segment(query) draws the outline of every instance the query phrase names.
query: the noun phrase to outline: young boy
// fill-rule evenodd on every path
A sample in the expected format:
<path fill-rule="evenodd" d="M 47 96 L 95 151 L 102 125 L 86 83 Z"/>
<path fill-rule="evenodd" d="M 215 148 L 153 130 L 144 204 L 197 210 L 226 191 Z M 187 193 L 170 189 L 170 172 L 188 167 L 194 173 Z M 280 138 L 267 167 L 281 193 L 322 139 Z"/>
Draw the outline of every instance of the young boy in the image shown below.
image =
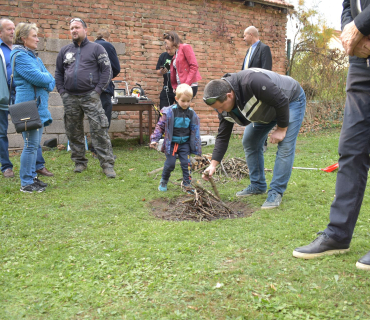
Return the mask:
<path fill-rule="evenodd" d="M 160 183 L 158 189 L 160 191 L 167 191 L 167 184 L 171 174 L 175 167 L 176 157 L 176 152 L 180 161 L 183 174 L 183 180 L 182 184 L 186 191 L 191 188 L 191 178 L 189 174 L 189 169 L 190 153 L 201 155 L 201 149 L 200 126 L 199 119 L 194 110 L 189 107 L 193 96 L 193 92 L 190 86 L 186 84 L 180 84 L 176 90 L 176 99 L 177 103 L 168 107 L 164 107 L 161 111 L 163 115 L 159 120 L 151 137 L 150 148 L 157 148 L 158 143 L 164 132 L 164 139 L 161 151 L 165 153 L 166 159 Z"/>

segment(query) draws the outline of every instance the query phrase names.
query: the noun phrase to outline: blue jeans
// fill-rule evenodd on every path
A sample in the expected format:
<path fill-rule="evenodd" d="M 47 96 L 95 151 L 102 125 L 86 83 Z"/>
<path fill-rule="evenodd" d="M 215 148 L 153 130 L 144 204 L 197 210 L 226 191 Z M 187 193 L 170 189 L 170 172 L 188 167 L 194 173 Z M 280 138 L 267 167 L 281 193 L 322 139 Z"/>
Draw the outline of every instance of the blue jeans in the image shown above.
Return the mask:
<path fill-rule="evenodd" d="M 9 159 L 8 144 L 7 130 L 8 128 L 8 111 L 2 110 L 0 110 L 0 155 L 1 171 L 3 172 L 8 169 L 12 169 L 13 165 Z"/>
<path fill-rule="evenodd" d="M 43 131 L 43 126 L 42 128 L 30 131 L 22 132 L 22 134 L 24 141 L 24 147 L 20 159 L 20 172 L 21 186 L 25 186 L 28 185 L 33 184 L 33 179 L 37 176 L 36 171 L 36 162 L 38 150 L 40 146 L 40 143 Z"/>
<path fill-rule="evenodd" d="M 186 185 L 190 184 L 190 179 L 191 179 L 189 170 L 190 152 L 190 143 L 184 143 L 178 145 L 177 153 L 180 161 L 181 167 L 183 174 L 183 183 Z M 175 143 L 172 142 L 171 145 L 170 154 L 166 155 L 166 159 L 163 170 L 162 174 L 162 178 L 166 183 L 169 180 L 171 173 L 175 168 L 176 158 L 176 153 L 172 156 Z"/>
<path fill-rule="evenodd" d="M 8 124 L 8 111 L 0 110 L 0 155 L 1 171 L 3 172 L 8 169 L 12 169 L 13 165 L 10 160 L 9 157 L 8 147 L 9 147 L 7 134 Z M 42 149 L 40 145 L 37 151 L 36 170 L 39 170 L 45 167 L 45 161 L 42 155 Z"/>
<path fill-rule="evenodd" d="M 42 149 L 40 144 L 37 150 L 36 166 L 36 170 L 39 170 L 45 167 L 45 161 L 42 155 Z M 40 140 L 41 142 L 41 139 Z"/>
<path fill-rule="evenodd" d="M 289 125 L 284 140 L 278 143 L 278 150 L 276 156 L 272 180 L 270 184 L 270 190 L 274 190 L 282 195 L 285 191 L 290 178 L 295 154 L 295 149 L 297 137 L 304 117 L 306 105 L 306 96 L 302 88 L 298 99 L 289 103 Z M 267 124 L 255 123 L 248 125 L 245 129 L 242 141 L 246 157 L 246 161 L 249 169 L 251 185 L 264 192 L 267 188 L 264 169 L 264 163 L 263 146 L 270 130 L 276 125 L 277 121 L 275 120 Z"/>

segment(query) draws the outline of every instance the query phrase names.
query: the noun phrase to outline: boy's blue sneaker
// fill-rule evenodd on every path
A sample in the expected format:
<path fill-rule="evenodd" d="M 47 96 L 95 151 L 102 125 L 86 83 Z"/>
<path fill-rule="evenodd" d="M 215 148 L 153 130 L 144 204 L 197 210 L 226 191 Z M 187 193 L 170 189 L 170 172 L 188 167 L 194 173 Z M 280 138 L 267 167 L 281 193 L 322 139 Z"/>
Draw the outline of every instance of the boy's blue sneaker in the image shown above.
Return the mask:
<path fill-rule="evenodd" d="M 162 180 L 161 179 L 159 186 L 158 185 L 158 190 L 163 192 L 167 191 L 167 182 L 166 182 Z"/>

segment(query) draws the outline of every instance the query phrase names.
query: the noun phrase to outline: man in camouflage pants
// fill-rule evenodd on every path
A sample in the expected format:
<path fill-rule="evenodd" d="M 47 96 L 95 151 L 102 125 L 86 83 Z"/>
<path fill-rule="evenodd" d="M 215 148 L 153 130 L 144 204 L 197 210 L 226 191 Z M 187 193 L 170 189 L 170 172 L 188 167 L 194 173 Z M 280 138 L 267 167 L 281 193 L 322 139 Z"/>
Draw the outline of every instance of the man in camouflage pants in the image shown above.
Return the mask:
<path fill-rule="evenodd" d="M 84 114 L 88 117 L 92 140 L 97 155 L 104 173 L 109 178 L 115 178 L 113 150 L 108 132 L 109 124 L 100 100 L 100 95 L 108 86 L 112 77 L 112 72 L 110 62 L 107 54 L 105 50 L 102 46 L 87 39 L 87 28 L 86 23 L 81 19 L 75 18 L 70 21 L 70 30 L 72 37 L 73 43 L 63 47 L 60 51 L 57 58 L 55 76 L 57 89 L 62 98 L 64 107 L 64 122 L 67 135 L 72 153 L 71 158 L 75 163 L 75 172 L 80 173 L 86 169 L 88 160 L 85 156 L 84 127 L 83 122 Z"/>

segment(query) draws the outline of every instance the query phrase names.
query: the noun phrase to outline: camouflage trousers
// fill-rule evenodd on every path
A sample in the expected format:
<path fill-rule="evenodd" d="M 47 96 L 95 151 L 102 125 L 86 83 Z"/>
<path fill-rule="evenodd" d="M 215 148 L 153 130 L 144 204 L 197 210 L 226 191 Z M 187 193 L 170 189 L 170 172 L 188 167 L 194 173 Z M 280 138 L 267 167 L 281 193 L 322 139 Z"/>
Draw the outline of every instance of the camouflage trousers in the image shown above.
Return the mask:
<path fill-rule="evenodd" d="M 101 103 L 99 94 L 94 91 L 84 95 L 73 95 L 63 92 L 62 97 L 64 108 L 64 123 L 67 136 L 71 150 L 71 159 L 77 164 L 87 165 L 88 160 L 85 156 L 84 123 L 83 124 L 84 115 L 86 115 L 89 122 L 92 141 L 102 169 L 114 166 L 113 152 L 110 138 L 108 134 L 108 121 Z"/>

